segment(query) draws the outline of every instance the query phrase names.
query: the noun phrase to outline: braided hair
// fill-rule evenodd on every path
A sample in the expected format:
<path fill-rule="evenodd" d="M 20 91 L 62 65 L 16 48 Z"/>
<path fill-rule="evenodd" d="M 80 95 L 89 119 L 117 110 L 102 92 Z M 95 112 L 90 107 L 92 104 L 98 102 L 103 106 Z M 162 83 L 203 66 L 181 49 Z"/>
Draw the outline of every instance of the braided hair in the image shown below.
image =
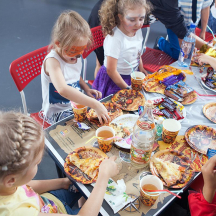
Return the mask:
<path fill-rule="evenodd" d="M 27 168 L 31 162 L 44 148 L 44 136 L 42 128 L 37 122 L 30 117 L 21 113 L 11 112 L 0 112 L 0 178 L 1 178 L 12 173 L 17 173 Z"/>

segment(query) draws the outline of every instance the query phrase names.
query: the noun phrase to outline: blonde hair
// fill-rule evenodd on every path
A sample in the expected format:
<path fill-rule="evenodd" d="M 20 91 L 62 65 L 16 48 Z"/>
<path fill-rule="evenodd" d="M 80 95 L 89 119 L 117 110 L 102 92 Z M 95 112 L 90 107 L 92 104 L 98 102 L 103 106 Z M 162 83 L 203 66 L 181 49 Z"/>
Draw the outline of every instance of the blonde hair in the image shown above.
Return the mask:
<path fill-rule="evenodd" d="M 147 4 L 146 0 L 107 0 L 103 1 L 101 8 L 99 11 L 99 15 L 100 21 L 102 28 L 104 36 L 108 35 L 113 35 L 113 33 L 112 29 L 120 24 L 120 20 L 119 19 L 118 14 L 120 14 L 124 16 L 127 10 L 129 9 L 133 9 L 137 7 L 142 7 L 146 10 L 146 14 L 150 13 L 150 12 L 152 8 L 151 4 L 148 2 Z"/>
<path fill-rule="evenodd" d="M 21 113 L 11 112 L 0 112 L 0 179 L 12 173 L 18 173 L 26 169 L 29 165 L 37 156 L 44 148 L 44 134 L 42 128 L 35 120 L 28 116 Z"/>
<path fill-rule="evenodd" d="M 56 44 L 54 43 L 59 42 L 60 44 L 60 50 L 61 54 L 64 49 L 72 49 L 70 48 L 76 44 L 76 43 L 84 38 L 88 38 L 88 43 L 92 43 L 91 42 L 92 37 L 90 28 L 88 24 L 84 18 L 76 12 L 71 10 L 67 11 L 65 11 L 61 13 L 56 22 L 52 30 L 51 38 L 51 42 L 49 48 L 49 49 L 53 48 L 55 49 L 56 48 Z"/>

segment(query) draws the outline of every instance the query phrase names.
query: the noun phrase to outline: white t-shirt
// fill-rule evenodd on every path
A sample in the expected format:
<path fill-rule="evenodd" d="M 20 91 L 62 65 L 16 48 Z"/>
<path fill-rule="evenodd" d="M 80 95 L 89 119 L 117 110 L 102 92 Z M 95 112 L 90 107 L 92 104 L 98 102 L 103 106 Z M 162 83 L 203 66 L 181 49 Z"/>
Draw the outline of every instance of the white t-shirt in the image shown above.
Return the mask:
<path fill-rule="evenodd" d="M 107 56 L 114 57 L 112 58 L 118 59 L 117 64 L 117 70 L 120 74 L 125 75 L 130 75 L 132 71 L 131 66 L 127 63 L 124 60 L 124 59 L 130 63 L 134 69 L 135 70 L 137 70 L 139 65 L 142 47 L 142 44 L 143 38 L 141 29 L 139 29 L 133 37 L 130 37 L 126 35 L 117 27 L 116 26 L 113 30 L 114 34 L 113 36 L 109 35 L 107 35 L 104 41 L 103 48 L 104 46 L 104 53 L 105 57 L 104 62 L 104 66 L 107 67 Z"/>
<path fill-rule="evenodd" d="M 53 58 L 57 59 L 60 64 L 61 70 L 65 79 L 66 83 L 72 87 L 80 89 L 79 87 L 79 83 L 82 66 L 82 63 L 81 58 L 77 58 L 77 63 L 73 64 L 66 63 L 56 52 L 55 50 L 51 50 L 51 51 L 45 58 L 42 67 L 41 72 L 42 94 L 43 101 L 42 106 L 43 115 L 44 115 L 46 121 L 51 124 L 55 122 L 55 120 L 59 114 L 60 113 L 67 110 L 71 109 L 71 104 L 69 100 L 61 96 L 57 91 L 51 81 L 50 76 L 47 76 L 47 75 L 44 70 L 44 62 L 49 58 Z"/>

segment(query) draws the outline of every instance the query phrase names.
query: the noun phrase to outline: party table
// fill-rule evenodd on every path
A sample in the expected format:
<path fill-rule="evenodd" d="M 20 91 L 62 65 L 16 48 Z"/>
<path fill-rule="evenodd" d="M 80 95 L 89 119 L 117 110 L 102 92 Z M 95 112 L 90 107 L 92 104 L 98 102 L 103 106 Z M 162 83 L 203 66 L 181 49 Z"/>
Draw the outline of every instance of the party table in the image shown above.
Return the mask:
<path fill-rule="evenodd" d="M 91 125 L 90 132 L 81 131 L 73 126 L 73 115 L 53 125 L 45 130 L 45 142 L 47 150 L 49 154 L 54 161 L 63 172 L 64 168 L 64 160 L 68 154 L 75 148 L 79 147 L 80 143 L 84 143 L 96 134 L 94 134 L 97 127 Z M 186 117 L 181 123 L 182 126 L 179 135 L 184 135 L 184 134 L 188 127 L 200 124 L 209 126 L 215 128 L 215 124 L 207 119 L 203 114 L 202 109 L 205 104 L 211 102 L 216 102 L 216 93 L 206 89 L 200 84 L 200 78 L 202 74 L 199 73 L 199 68 L 193 67 L 192 70 L 195 75 L 186 75 L 186 83 L 190 86 L 194 88 L 198 95 L 196 102 L 190 105 L 185 105 L 186 113 Z M 119 213 L 114 214 L 112 209 L 108 203 L 104 199 L 102 206 L 100 210 L 100 214 L 105 216 L 116 215 L 131 215 L 135 216 L 142 215 L 159 215 L 161 211 L 165 209 L 174 199 L 175 197 L 171 195 L 167 194 L 155 205 L 151 208 L 146 209 L 142 210 L 143 208 L 138 212 L 130 212 L 123 210 L 119 211 Z M 86 185 L 79 183 L 75 182 L 70 176 L 68 176 L 77 188 L 82 192 L 85 197 L 89 197 L 90 194 L 93 188 L 91 185 Z M 142 92 L 147 100 L 152 99 L 157 97 L 161 97 L 161 94 L 145 92 Z M 106 101 L 110 100 L 112 96 L 103 99 L 102 101 Z M 191 183 L 199 174 L 198 172 L 190 182 Z M 177 63 L 173 63 L 172 66 L 178 67 Z M 136 187 L 135 183 L 132 184 Z M 132 112 L 136 114 L 138 112 Z M 69 132 L 71 134 L 69 137 Z"/>

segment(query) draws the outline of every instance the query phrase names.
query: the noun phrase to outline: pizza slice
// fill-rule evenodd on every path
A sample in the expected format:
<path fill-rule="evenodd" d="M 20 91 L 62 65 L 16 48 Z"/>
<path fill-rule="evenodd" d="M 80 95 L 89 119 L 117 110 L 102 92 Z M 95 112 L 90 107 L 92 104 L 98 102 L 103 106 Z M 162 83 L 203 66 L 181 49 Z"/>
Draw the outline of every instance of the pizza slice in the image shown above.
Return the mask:
<path fill-rule="evenodd" d="M 99 170 L 99 167 L 104 158 L 103 157 L 99 158 L 87 157 L 89 158 L 80 158 L 78 153 L 73 153 L 75 154 L 70 155 L 70 162 L 72 163 L 76 166 L 83 172 L 93 179 L 97 178 Z"/>
<path fill-rule="evenodd" d="M 154 165 L 156 168 L 158 172 L 161 176 L 165 182 L 167 187 L 169 187 L 173 185 L 177 184 L 178 181 L 181 181 L 182 177 L 183 174 L 186 168 L 179 165 L 171 162 L 169 161 L 164 161 L 159 158 L 155 157 L 153 160 Z"/>

